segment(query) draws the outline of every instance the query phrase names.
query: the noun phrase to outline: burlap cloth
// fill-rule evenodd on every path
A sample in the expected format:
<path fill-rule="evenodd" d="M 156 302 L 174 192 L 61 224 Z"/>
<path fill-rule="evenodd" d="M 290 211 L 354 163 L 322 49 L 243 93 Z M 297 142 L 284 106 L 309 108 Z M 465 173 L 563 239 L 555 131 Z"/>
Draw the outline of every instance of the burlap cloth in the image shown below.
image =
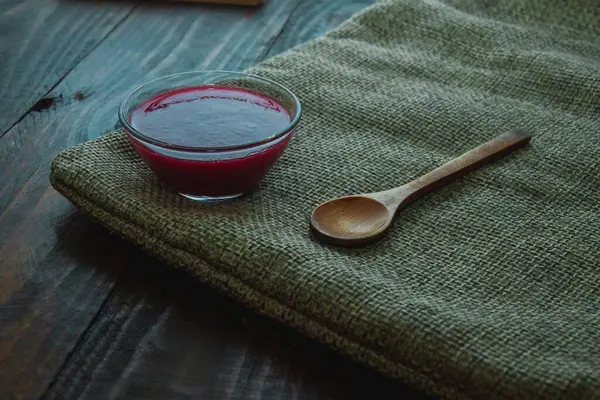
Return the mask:
<path fill-rule="evenodd" d="M 110 134 L 58 154 L 50 174 L 53 186 L 91 216 L 161 259 L 228 293 L 255 310 L 281 321 L 330 346 L 429 393 L 449 398 L 600 398 L 600 3 L 594 0 L 455 0 L 397 0 L 378 3 L 323 37 L 252 68 L 251 72 L 280 81 L 298 94 L 304 106 L 304 119 L 284 156 L 253 195 L 226 204 L 204 205 L 185 200 L 163 185 L 136 155 L 122 133 Z M 535 135 L 531 145 L 417 202 L 402 212 L 389 236 L 377 244 L 363 249 L 339 249 L 320 245 L 309 234 L 308 217 L 314 205 L 340 195 L 380 190 L 404 183 L 496 135 L 517 127 Z"/>

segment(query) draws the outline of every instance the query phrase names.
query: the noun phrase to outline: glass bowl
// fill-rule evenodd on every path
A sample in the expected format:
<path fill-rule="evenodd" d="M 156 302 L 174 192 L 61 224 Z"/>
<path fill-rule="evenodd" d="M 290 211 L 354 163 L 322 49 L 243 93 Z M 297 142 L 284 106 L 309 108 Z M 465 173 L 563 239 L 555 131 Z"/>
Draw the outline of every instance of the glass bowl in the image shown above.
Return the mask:
<path fill-rule="evenodd" d="M 296 95 L 280 84 L 271 80 L 247 74 L 225 71 L 199 71 L 175 74 L 159 78 L 144 84 L 123 100 L 119 109 L 119 119 L 136 151 L 156 175 L 180 194 L 188 198 L 201 201 L 231 199 L 253 190 L 276 162 L 287 146 L 301 115 L 301 105 Z"/>

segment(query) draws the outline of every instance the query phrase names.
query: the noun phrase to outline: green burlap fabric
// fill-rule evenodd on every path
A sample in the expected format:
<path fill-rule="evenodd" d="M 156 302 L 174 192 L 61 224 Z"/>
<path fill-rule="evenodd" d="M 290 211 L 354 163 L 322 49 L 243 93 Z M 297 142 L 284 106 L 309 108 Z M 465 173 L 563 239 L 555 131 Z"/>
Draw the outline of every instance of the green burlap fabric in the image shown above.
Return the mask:
<path fill-rule="evenodd" d="M 137 157 L 121 132 L 114 133 L 60 153 L 52 167 L 51 180 L 56 189 L 96 219 L 170 264 L 183 269 L 259 311 L 281 321 L 365 363 L 429 393 L 449 398 L 600 398 L 600 4 L 593 0 L 446 0 L 381 1 L 323 37 L 253 68 L 252 72 L 278 80 L 296 91 L 304 105 L 304 118 L 285 155 L 254 194 L 237 201 L 213 205 L 196 204 L 177 195 L 159 181 Z M 380 190 L 402 184 L 511 128 L 522 128 L 535 135 L 532 144 L 405 208 L 388 238 L 363 249 L 340 249 L 321 245 L 309 235 L 308 217 L 314 205 L 336 196 Z"/>

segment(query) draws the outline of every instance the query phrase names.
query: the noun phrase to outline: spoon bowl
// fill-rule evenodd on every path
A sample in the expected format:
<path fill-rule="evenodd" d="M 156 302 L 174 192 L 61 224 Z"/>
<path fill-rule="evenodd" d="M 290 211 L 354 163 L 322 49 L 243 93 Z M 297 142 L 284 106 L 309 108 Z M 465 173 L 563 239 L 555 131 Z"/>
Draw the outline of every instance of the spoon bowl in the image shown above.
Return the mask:
<path fill-rule="evenodd" d="M 378 235 L 382 235 L 390 225 L 393 219 L 393 215 L 387 207 L 379 201 L 369 197 L 356 195 L 338 198 L 327 202 L 314 209 L 311 216 L 311 225 L 313 232 L 323 240 L 343 245 L 365 243 L 377 239 Z"/>
<path fill-rule="evenodd" d="M 341 246 L 352 247 L 364 245 L 374 242 L 384 235 L 393 223 L 398 211 L 419 197 L 436 189 L 495 159 L 529 143 L 531 136 L 521 131 L 515 130 L 501 135 L 485 143 L 428 173 L 402 186 L 385 191 L 360 195 L 345 196 L 325 202 L 312 211 L 310 221 L 311 229 L 316 237 L 323 242 Z"/>

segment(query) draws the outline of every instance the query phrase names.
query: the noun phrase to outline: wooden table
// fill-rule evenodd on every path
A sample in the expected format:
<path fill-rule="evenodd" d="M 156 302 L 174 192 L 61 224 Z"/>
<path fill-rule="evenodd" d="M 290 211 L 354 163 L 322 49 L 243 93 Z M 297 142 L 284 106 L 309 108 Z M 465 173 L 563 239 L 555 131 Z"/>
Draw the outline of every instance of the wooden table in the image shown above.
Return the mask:
<path fill-rule="evenodd" d="M 271 0 L 261 9 L 161 2 L 61 0 L 0 0 L 0 399 L 302 399 L 425 398 L 279 324 L 253 314 L 230 299 L 159 263 L 89 220 L 48 185 L 49 165 L 54 155 L 62 149 L 104 134 L 115 127 L 117 105 L 124 95 L 143 82 L 165 74 L 198 69 L 240 70 L 321 34 L 370 4 L 371 0 Z"/>

